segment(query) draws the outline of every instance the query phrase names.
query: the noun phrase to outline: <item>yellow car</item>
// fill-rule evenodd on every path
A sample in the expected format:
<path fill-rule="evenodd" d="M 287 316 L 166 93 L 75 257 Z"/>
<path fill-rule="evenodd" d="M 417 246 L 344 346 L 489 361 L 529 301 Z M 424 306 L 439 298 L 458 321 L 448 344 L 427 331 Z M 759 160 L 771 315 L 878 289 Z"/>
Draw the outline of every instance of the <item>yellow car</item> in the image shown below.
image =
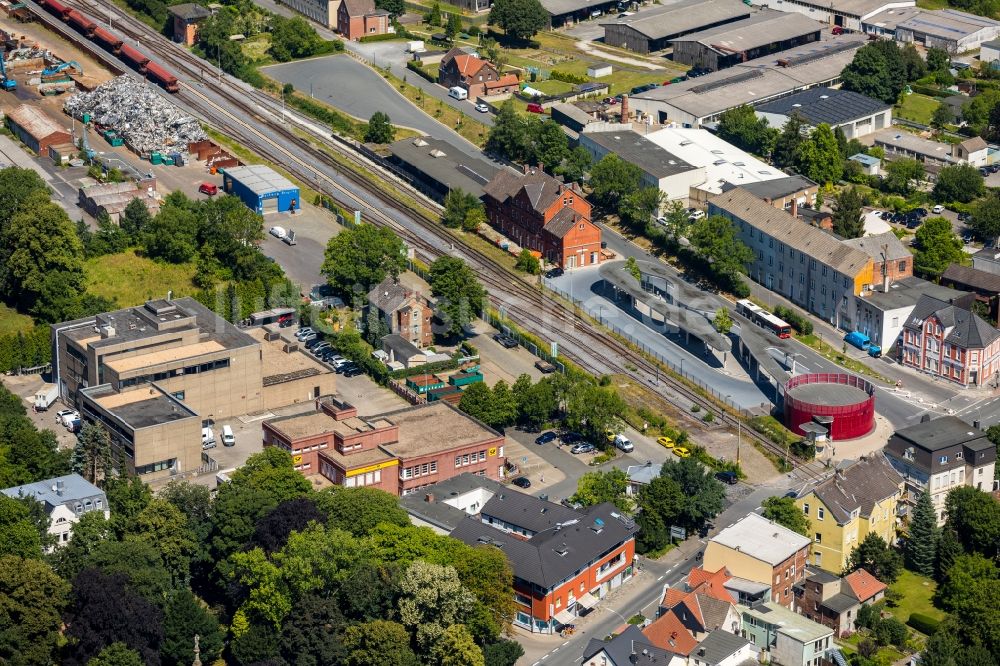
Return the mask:
<path fill-rule="evenodd" d="M 674 454 L 682 458 L 686 458 L 691 456 L 690 452 L 687 448 L 683 447 L 676 447 L 672 450 Z"/>
<path fill-rule="evenodd" d="M 665 448 L 672 449 L 674 446 L 674 442 L 670 437 L 666 436 L 662 436 L 657 439 L 657 443 L 665 447 Z"/>
<path fill-rule="evenodd" d="M 613 442 L 618 434 L 611 430 L 606 430 L 605 432 L 606 438 L 608 442 Z"/>

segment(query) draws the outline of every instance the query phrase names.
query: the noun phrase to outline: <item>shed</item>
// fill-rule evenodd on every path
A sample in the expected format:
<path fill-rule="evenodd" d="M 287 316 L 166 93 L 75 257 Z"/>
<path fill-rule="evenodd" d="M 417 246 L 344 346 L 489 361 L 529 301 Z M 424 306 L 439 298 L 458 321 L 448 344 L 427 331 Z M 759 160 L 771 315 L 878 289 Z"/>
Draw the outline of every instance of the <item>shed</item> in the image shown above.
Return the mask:
<path fill-rule="evenodd" d="M 406 385 L 413 390 L 420 394 L 428 393 L 430 391 L 443 388 L 446 386 L 445 382 L 435 375 L 431 374 L 423 374 L 410 377 L 406 379 Z"/>
<path fill-rule="evenodd" d="M 587 76 L 591 78 L 599 78 L 611 75 L 613 70 L 612 65 L 604 63 L 598 63 L 588 67 L 587 72 Z"/>
<path fill-rule="evenodd" d="M 448 379 L 449 384 L 455 387 L 460 387 L 465 386 L 483 381 L 483 376 L 481 372 L 477 371 L 472 371 L 468 372 L 463 372 L 452 374 Z"/>
<path fill-rule="evenodd" d="M 30 149 L 38 155 L 45 156 L 49 154 L 48 146 L 71 143 L 73 138 L 64 128 L 38 108 L 27 104 L 23 104 L 6 114 L 7 124 L 11 131 Z"/>
<path fill-rule="evenodd" d="M 301 208 L 300 191 L 293 183 L 267 166 L 259 165 L 250 165 L 229 168 L 225 169 L 223 187 L 226 192 L 238 197 L 250 208 L 260 214 L 295 211 Z"/>

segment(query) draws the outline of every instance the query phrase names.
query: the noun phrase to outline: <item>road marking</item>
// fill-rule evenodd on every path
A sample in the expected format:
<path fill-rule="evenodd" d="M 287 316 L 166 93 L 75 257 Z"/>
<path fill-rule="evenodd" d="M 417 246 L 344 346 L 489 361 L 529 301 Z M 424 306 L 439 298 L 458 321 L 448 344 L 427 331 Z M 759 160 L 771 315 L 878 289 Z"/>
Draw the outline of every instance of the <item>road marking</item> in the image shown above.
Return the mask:
<path fill-rule="evenodd" d="M 559 650 L 561 646 L 554 648 L 551 652 L 551 654 L 553 654 Z"/>
<path fill-rule="evenodd" d="M 663 580 L 666 576 L 666 574 L 662 575 L 657 579 L 657 582 L 659 582 Z"/>
<path fill-rule="evenodd" d="M 536 661 L 532 666 L 537 666 L 541 663 L 540 661 Z"/>
<path fill-rule="evenodd" d="M 545 654 L 540 660 L 540 661 L 544 661 L 549 655 L 550 654 Z"/>
<path fill-rule="evenodd" d="M 567 645 L 570 641 L 568 640 L 566 641 L 561 645 L 563 646 Z"/>

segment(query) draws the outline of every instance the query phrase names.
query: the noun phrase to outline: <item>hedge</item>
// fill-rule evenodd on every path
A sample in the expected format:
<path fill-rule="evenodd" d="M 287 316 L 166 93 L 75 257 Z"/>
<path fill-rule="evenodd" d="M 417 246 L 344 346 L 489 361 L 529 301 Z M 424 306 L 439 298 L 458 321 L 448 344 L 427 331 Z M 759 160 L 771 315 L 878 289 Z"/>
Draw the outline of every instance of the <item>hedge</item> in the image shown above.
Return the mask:
<path fill-rule="evenodd" d="M 396 40 L 400 40 L 404 39 L 404 36 L 397 33 L 384 33 L 382 34 L 367 35 L 360 37 L 359 42 L 363 43 L 376 42 Z"/>
<path fill-rule="evenodd" d="M 774 314 L 788 323 L 797 331 L 801 334 L 805 335 L 809 335 L 813 333 L 813 325 L 808 319 L 800 315 L 791 309 L 781 306 L 774 307 Z"/>
<path fill-rule="evenodd" d="M 389 373 L 389 377 L 395 379 L 400 379 L 423 374 L 433 374 L 440 371 L 457 369 L 458 365 L 457 361 L 453 359 L 431 363 L 409 368 L 403 369 Z"/>
<path fill-rule="evenodd" d="M 929 636 L 935 633 L 938 629 L 940 625 L 940 621 L 928 615 L 919 613 L 911 613 L 907 622 L 907 624 L 917 631 Z"/>
<path fill-rule="evenodd" d="M 550 78 L 555 80 L 573 84 L 580 84 L 589 83 L 590 79 L 586 77 L 570 73 L 557 70 L 552 70 L 550 74 Z"/>
<path fill-rule="evenodd" d="M 423 78 L 432 83 L 436 83 L 435 79 L 432 75 L 421 68 L 416 62 L 411 60 L 412 61 L 407 61 L 406 65 L 408 69 L 416 73 Z"/>

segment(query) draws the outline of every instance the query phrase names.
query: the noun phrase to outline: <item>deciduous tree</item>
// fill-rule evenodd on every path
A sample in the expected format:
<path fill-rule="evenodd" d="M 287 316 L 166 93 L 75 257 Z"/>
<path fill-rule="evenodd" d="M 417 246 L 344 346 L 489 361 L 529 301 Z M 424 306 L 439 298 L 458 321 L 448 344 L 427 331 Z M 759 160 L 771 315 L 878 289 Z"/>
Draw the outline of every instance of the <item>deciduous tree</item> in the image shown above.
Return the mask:
<path fill-rule="evenodd" d="M 344 633 L 344 643 L 347 653 L 345 664 L 349 666 L 419 666 L 420 662 L 410 646 L 410 637 L 405 627 L 397 622 L 382 620 L 375 620 L 370 622 L 348 626 Z"/>
<path fill-rule="evenodd" d="M 711 263 L 713 269 L 718 274 L 732 280 L 745 270 L 745 266 L 753 260 L 753 253 L 737 236 L 735 228 L 730 220 L 721 216 L 714 215 L 705 217 L 695 222 L 690 229 L 689 238 L 693 248 L 702 258 Z"/>
<path fill-rule="evenodd" d="M 937 545 L 935 561 L 935 567 L 934 578 L 939 584 L 943 582 L 948 572 L 953 565 L 956 559 L 964 552 L 961 544 L 955 532 L 950 527 L 946 526 L 940 532 L 940 536 Z"/>
<path fill-rule="evenodd" d="M 802 117 L 799 113 L 793 112 L 777 137 L 772 154 L 773 163 L 783 168 L 794 165 L 799 148 L 804 139 L 803 132 L 803 122 Z"/>
<path fill-rule="evenodd" d="M 500 107 L 494 119 L 494 123 L 488 134 L 485 146 L 486 152 L 505 157 L 511 161 L 520 162 L 528 159 L 529 155 L 528 137 L 529 129 L 526 121 L 516 110 L 512 101 L 507 99 Z"/>
<path fill-rule="evenodd" d="M 636 519 L 640 529 L 637 539 L 637 545 L 642 553 L 661 549 L 669 543 L 669 527 L 676 524 L 685 502 L 683 490 L 675 480 L 661 475 L 653 478 L 650 483 L 640 489 L 638 500 L 639 512 Z"/>
<path fill-rule="evenodd" d="M 624 471 L 618 468 L 605 471 L 587 472 L 580 477 L 577 483 L 577 490 L 571 497 L 571 501 L 586 506 L 593 506 L 607 502 L 613 503 L 616 507 L 625 512 L 632 512 L 632 502 L 626 495 L 628 479 Z"/>
<path fill-rule="evenodd" d="M 808 535 L 810 527 L 810 522 L 805 516 L 803 512 L 795 503 L 794 499 L 790 497 L 771 496 L 762 502 L 763 509 L 762 516 L 798 533 L 804 535 Z"/>
<path fill-rule="evenodd" d="M 121 642 L 115 642 L 101 650 L 99 654 L 87 662 L 87 666 L 144 666 L 144 663 L 140 655 L 137 651 L 130 648 Z"/>
<path fill-rule="evenodd" d="M 680 488 L 684 498 L 677 520 L 678 525 L 691 529 L 697 529 L 721 512 L 725 495 L 723 486 L 714 476 L 711 470 L 706 468 L 694 457 L 680 459 L 679 461 L 669 460 L 664 463 L 661 469 L 661 476 L 674 480 Z"/>
<path fill-rule="evenodd" d="M 507 36 L 515 40 L 525 40 L 529 39 L 548 25 L 548 15 L 538 0 L 498 0 L 493 3 L 489 16 L 489 24 L 501 27 Z"/>
<path fill-rule="evenodd" d="M 593 191 L 592 198 L 595 203 L 609 211 L 616 211 L 621 200 L 625 197 L 639 190 L 641 186 L 642 171 L 635 165 L 622 159 L 614 153 L 608 153 L 592 167 L 589 183 Z"/>
<path fill-rule="evenodd" d="M 915 240 L 918 249 L 914 261 L 914 270 L 929 279 L 937 279 L 951 263 L 962 264 L 967 260 L 963 249 L 964 245 L 954 232 L 950 222 L 941 216 L 927 219 L 916 231 Z"/>
<path fill-rule="evenodd" d="M 719 120 L 718 134 L 723 139 L 744 150 L 766 158 L 771 155 L 778 135 L 778 130 L 770 127 L 766 119 L 757 117 L 753 107 L 749 105 L 742 105 L 721 113 Z"/>
<path fill-rule="evenodd" d="M 395 127 L 392 125 L 390 117 L 385 112 L 377 111 L 370 118 L 365 132 L 364 139 L 367 143 L 385 144 L 391 143 L 395 137 Z"/>
<path fill-rule="evenodd" d="M 52 571 L 50 567 L 39 560 L 21 558 L 14 556 L 2 556 L 0 560 L 0 663 L 45 666 L 56 662 L 55 655 L 61 641 L 61 614 L 66 606 L 70 586 Z"/>
<path fill-rule="evenodd" d="M 996 559 L 1000 554 L 1000 504 L 987 493 L 972 486 L 961 486 L 949 491 L 945 504 L 947 519 L 947 526 L 955 532 L 966 551 L 970 553 L 979 553 L 986 557 Z"/>
<path fill-rule="evenodd" d="M 1000 235 L 1000 192 L 991 189 L 984 197 L 975 202 L 972 206 L 970 226 L 990 245 L 994 244 Z"/>
<path fill-rule="evenodd" d="M 320 523 L 326 523 L 327 515 L 317 507 L 313 497 L 300 497 L 284 501 L 266 514 L 257 521 L 251 541 L 251 546 L 259 546 L 267 553 L 272 553 L 284 547 L 291 532 L 304 530 L 311 522 Z"/>
<path fill-rule="evenodd" d="M 841 75 L 844 88 L 882 101 L 889 104 L 895 104 L 905 85 L 907 77 L 906 67 L 900 50 L 895 42 L 890 40 L 877 40 L 864 46 L 856 52 L 852 62 L 847 65 Z"/>
<path fill-rule="evenodd" d="M 882 537 L 874 533 L 869 533 L 861 543 L 852 550 L 845 571 L 849 572 L 863 568 L 882 582 L 890 584 L 897 579 L 902 567 L 902 557 L 886 543 Z"/>
<path fill-rule="evenodd" d="M 42 552 L 41 538 L 31 518 L 29 509 L 25 503 L 5 495 L 0 495 L 0 556 L 14 556 L 26 559 L 36 559 L 41 558 Z"/>
<path fill-rule="evenodd" d="M 832 130 L 829 125 L 822 123 L 813 129 L 809 136 L 800 143 L 795 155 L 795 163 L 803 175 L 821 184 L 831 183 L 838 179 L 842 171 L 842 160 L 839 146 Z"/>
<path fill-rule="evenodd" d="M 939 171 L 933 192 L 934 199 L 939 202 L 946 203 L 953 202 L 968 203 L 981 196 L 985 191 L 984 180 L 977 168 L 969 164 L 954 165 L 946 166 Z"/>
<path fill-rule="evenodd" d="M 461 624 L 455 624 L 448 627 L 436 641 L 431 650 L 431 656 L 435 663 L 441 666 L 485 666 L 482 650 L 475 643 L 472 636 L 466 626 Z"/>
<path fill-rule="evenodd" d="M 379 489 L 366 487 L 348 488 L 333 486 L 312 496 L 312 499 L 328 519 L 328 525 L 348 532 L 357 537 L 367 536 L 378 524 L 389 524 L 404 526 L 409 524 L 408 514 L 399 506 L 398 499 L 393 495 Z"/>
<path fill-rule="evenodd" d="M 889 162 L 884 167 L 885 175 L 883 183 L 888 191 L 904 195 L 909 195 L 917 184 L 924 178 L 925 172 L 922 162 L 911 158 L 899 158 Z"/>
<path fill-rule="evenodd" d="M 405 246 L 401 239 L 390 229 L 365 223 L 354 228 L 344 229 L 330 240 L 327 246 L 321 270 L 333 288 L 345 294 L 358 285 L 365 290 L 380 283 L 388 274 L 396 278 L 406 265 Z"/>
<path fill-rule="evenodd" d="M 486 291 L 479 282 L 475 274 L 461 258 L 443 256 L 433 262 L 430 267 L 429 282 L 434 296 L 438 303 L 437 315 L 447 324 L 447 333 L 451 335 L 462 335 L 475 317 L 482 311 L 485 303 Z"/>
<path fill-rule="evenodd" d="M 474 602 L 474 598 L 461 582 L 454 567 L 429 563 L 417 560 L 409 566 L 401 582 L 401 596 L 398 607 L 399 616 L 403 624 L 414 632 L 417 644 L 423 652 L 430 650 L 447 628 L 462 621 Z"/>

